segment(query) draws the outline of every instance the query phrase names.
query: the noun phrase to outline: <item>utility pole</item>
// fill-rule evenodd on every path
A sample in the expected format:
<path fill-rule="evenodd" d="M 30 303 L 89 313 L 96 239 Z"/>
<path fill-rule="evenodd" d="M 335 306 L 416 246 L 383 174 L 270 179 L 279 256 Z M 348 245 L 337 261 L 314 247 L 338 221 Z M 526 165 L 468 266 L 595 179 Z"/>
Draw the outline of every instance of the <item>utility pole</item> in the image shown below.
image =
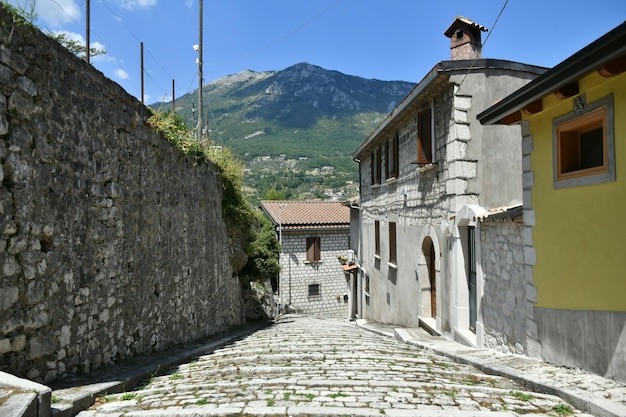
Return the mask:
<path fill-rule="evenodd" d="M 176 80 L 172 79 L 172 112 L 175 113 L 175 81 Z"/>
<path fill-rule="evenodd" d="M 141 99 L 142 105 L 144 102 L 144 59 L 143 46 L 143 42 L 140 42 L 140 58 L 141 86 Z"/>
<path fill-rule="evenodd" d="M 198 55 L 198 77 L 199 81 L 198 96 L 198 139 L 199 143 L 202 139 L 203 117 L 202 90 L 203 78 L 202 64 L 203 66 L 203 0 L 199 0 L 199 32 Z"/>
<path fill-rule="evenodd" d="M 86 0 L 86 50 L 85 55 L 86 57 L 86 61 L 89 65 L 90 61 L 90 0 Z"/>

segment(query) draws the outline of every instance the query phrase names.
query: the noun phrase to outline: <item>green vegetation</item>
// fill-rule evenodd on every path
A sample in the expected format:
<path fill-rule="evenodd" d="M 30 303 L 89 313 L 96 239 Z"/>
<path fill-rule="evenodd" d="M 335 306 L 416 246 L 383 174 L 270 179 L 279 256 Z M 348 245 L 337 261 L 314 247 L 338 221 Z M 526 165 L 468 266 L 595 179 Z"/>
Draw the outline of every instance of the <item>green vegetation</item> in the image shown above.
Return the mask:
<path fill-rule="evenodd" d="M 200 399 L 199 399 L 194 403 L 197 405 L 204 405 L 208 404 L 208 400 L 204 398 Z"/>
<path fill-rule="evenodd" d="M 170 380 L 179 380 L 183 378 L 183 377 L 178 371 L 170 376 Z"/>
<path fill-rule="evenodd" d="M 121 395 L 120 398 L 123 401 L 132 400 L 136 398 L 137 397 L 137 393 L 133 392 L 126 392 Z"/>
<path fill-rule="evenodd" d="M 341 397 L 349 397 L 349 395 L 342 392 L 337 392 L 339 393 L 333 393 L 325 395 L 327 396 L 327 397 L 335 399 Z"/>
<path fill-rule="evenodd" d="M 266 399 L 266 403 L 268 407 L 271 407 L 275 405 L 275 401 L 274 400 L 270 398 L 271 399 Z"/>
<path fill-rule="evenodd" d="M 566 416 L 574 414 L 573 410 L 569 405 L 565 404 L 558 404 L 552 407 L 552 409 L 560 416 Z"/>
<path fill-rule="evenodd" d="M 260 212 L 255 213 L 256 228 L 257 232 L 252 240 L 247 246 L 246 251 L 249 258 L 247 263 L 240 273 L 240 277 L 251 281 L 255 280 L 263 282 L 269 279 L 274 279 L 280 271 L 279 254 L 281 249 L 272 224 L 268 218 Z"/>
<path fill-rule="evenodd" d="M 533 396 L 529 394 L 523 393 L 519 391 L 512 391 L 511 394 L 512 395 L 518 399 L 520 400 L 527 401 L 534 399 L 534 396 Z"/>
<path fill-rule="evenodd" d="M 352 154 L 386 116 L 393 106 L 397 103 L 414 87 L 414 83 L 369 80 L 322 69 L 302 62 L 281 71 L 243 74 L 209 83 L 203 91 L 210 113 L 208 125 L 213 139 L 217 144 L 229 147 L 246 165 L 244 180 L 246 195 L 254 207 L 262 198 L 298 200 L 314 198 L 328 199 L 324 191 L 331 188 L 335 194 L 342 192 L 341 198 L 349 198 L 357 194 L 358 166 L 352 159 Z M 197 100 L 197 91 L 176 99 L 177 113 L 192 127 L 195 123 L 192 106 Z M 154 103 L 156 109 L 165 103 Z M 281 193 L 279 198 L 273 191 Z"/>
<path fill-rule="evenodd" d="M 454 390 L 448 390 L 443 392 L 443 394 L 449 397 L 454 398 L 455 398 L 458 392 L 459 391 L 452 389 Z"/>
<path fill-rule="evenodd" d="M 260 211 L 253 209 L 243 194 L 243 165 L 228 148 L 216 145 L 209 141 L 200 142 L 195 139 L 194 132 L 187 127 L 184 122 L 177 114 L 170 112 L 153 112 L 148 121 L 149 125 L 162 134 L 196 164 L 206 161 L 211 161 L 219 171 L 223 189 L 222 212 L 228 226 L 229 234 L 234 235 L 239 235 L 239 240 L 244 242 L 248 261 L 240 273 L 243 285 L 255 280 L 262 282 L 276 277 L 280 269 L 279 260 L 280 247 L 271 223 Z"/>
<path fill-rule="evenodd" d="M 83 59 L 86 55 L 87 46 L 75 40 L 68 37 L 67 33 L 58 33 L 49 32 L 47 35 L 58 42 L 75 55 Z M 91 47 L 89 49 L 89 53 L 91 57 L 101 55 L 105 55 L 107 51 Z"/>

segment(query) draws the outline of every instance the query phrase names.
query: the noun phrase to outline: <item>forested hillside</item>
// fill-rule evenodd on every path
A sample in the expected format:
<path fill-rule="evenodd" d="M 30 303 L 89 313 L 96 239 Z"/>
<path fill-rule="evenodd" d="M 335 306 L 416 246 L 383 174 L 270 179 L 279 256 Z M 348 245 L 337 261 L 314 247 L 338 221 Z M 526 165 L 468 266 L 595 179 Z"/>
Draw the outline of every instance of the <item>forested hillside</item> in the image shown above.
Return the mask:
<path fill-rule="evenodd" d="M 305 63 L 300 63 L 281 71 L 257 72 L 248 70 L 210 82 L 203 87 L 204 125 L 209 127 L 209 138 L 217 145 L 227 146 L 246 163 L 245 185 L 252 202 L 268 197 L 295 199 L 316 198 L 344 198 L 355 194 L 358 176 L 357 167 L 350 155 L 392 109 L 402 100 L 415 84 L 409 82 L 372 80 L 331 71 Z M 195 112 L 197 91 L 176 99 L 176 111 L 192 127 L 197 123 Z M 153 107 L 167 110 L 172 103 L 155 103 Z"/>

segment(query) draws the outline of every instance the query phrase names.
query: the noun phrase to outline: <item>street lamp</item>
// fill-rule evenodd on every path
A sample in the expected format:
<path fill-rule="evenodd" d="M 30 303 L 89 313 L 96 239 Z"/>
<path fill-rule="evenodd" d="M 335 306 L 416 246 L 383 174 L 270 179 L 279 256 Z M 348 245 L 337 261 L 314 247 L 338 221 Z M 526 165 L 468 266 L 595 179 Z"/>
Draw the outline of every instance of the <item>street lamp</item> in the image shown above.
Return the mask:
<path fill-rule="evenodd" d="M 198 52 L 198 57 L 196 61 L 198 68 L 199 87 L 198 90 L 198 129 L 197 127 L 198 135 L 198 142 L 201 142 L 202 136 L 202 120 L 203 116 L 202 97 L 202 89 L 203 75 L 202 68 L 203 58 L 202 54 L 203 52 L 202 48 L 203 40 L 203 0 L 199 0 L 199 39 L 198 44 L 194 45 L 193 49 Z"/>
<path fill-rule="evenodd" d="M 198 57 L 196 59 L 196 64 L 198 67 L 199 87 L 198 88 L 198 113 L 197 134 L 197 138 L 200 143 L 202 136 L 202 117 L 203 113 L 202 106 L 202 48 L 200 44 L 195 44 L 191 47 L 198 53 Z"/>

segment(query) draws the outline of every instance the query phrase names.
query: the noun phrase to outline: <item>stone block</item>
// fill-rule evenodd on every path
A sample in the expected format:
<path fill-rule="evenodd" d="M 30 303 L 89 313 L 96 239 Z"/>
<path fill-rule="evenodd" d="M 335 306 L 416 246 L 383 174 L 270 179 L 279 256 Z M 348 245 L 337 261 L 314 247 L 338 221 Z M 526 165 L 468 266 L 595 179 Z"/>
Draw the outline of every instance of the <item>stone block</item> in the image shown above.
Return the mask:
<path fill-rule="evenodd" d="M 524 225 L 527 226 L 535 226 L 535 211 L 533 210 L 528 210 L 524 209 L 523 212 L 523 217 Z"/>
<path fill-rule="evenodd" d="M 2 288 L 2 291 L 0 291 L 0 310 L 7 310 L 11 307 L 17 302 L 19 294 L 19 288 L 16 286 L 7 286 Z"/>
<path fill-rule="evenodd" d="M 533 188 L 535 184 L 534 174 L 535 173 L 531 171 L 527 171 L 522 174 L 522 183 L 523 189 L 529 189 Z"/>
<path fill-rule="evenodd" d="M 529 155 L 533 152 L 534 148 L 534 140 L 532 136 L 524 136 L 522 139 L 522 154 L 525 155 Z"/>
<path fill-rule="evenodd" d="M 12 349 L 11 343 L 10 339 L 6 338 L 2 338 L 4 339 L 0 339 L 0 354 L 2 354 L 10 352 Z"/>
<path fill-rule="evenodd" d="M 534 247 L 526 246 L 524 248 L 524 258 L 527 265 L 535 265 L 536 263 L 536 250 Z"/>

